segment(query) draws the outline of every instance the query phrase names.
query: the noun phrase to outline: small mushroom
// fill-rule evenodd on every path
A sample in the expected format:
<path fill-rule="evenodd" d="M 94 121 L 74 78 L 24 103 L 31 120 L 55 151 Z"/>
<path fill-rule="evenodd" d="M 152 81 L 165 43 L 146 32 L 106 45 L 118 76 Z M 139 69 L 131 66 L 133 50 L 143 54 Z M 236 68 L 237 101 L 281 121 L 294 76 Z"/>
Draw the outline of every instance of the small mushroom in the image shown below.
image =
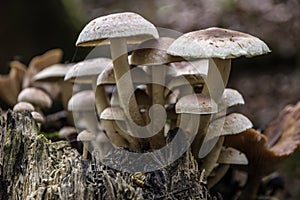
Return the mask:
<path fill-rule="evenodd" d="M 38 126 L 39 130 L 40 130 L 42 125 L 44 121 L 44 117 L 38 112 L 35 111 L 31 112 L 31 114 L 33 118 L 36 122 Z"/>
<path fill-rule="evenodd" d="M 188 95 L 181 98 L 180 98 L 176 104 L 175 111 L 179 114 L 177 126 L 183 129 L 183 131 L 187 133 L 190 132 L 191 134 L 196 133 L 200 129 L 202 129 L 201 124 L 200 125 L 198 124 L 200 115 L 209 115 L 217 112 L 217 105 L 214 101 L 214 100 L 202 94 L 195 94 L 191 95 Z M 199 150 L 200 148 L 199 143 L 197 144 L 193 142 L 191 147 L 192 149 L 192 153 L 196 156 L 198 157 Z M 194 141 L 199 139 L 200 134 L 199 136 L 198 133 L 195 137 Z"/>
<path fill-rule="evenodd" d="M 13 111 L 16 112 L 28 111 L 30 112 L 34 111 L 34 107 L 31 103 L 25 102 L 21 102 L 17 103 L 13 108 Z"/>
<path fill-rule="evenodd" d="M 74 116 L 74 120 L 83 120 L 83 121 L 85 125 L 85 129 L 92 132 L 92 133 L 96 133 L 99 131 L 99 127 L 96 114 L 95 107 L 95 96 L 93 91 L 91 90 L 85 90 L 79 92 L 72 96 L 68 103 L 68 110 L 73 112 L 75 115 L 77 114 L 78 119 L 76 119 L 76 116 Z M 82 115 L 82 117 L 79 116 Z"/>
<path fill-rule="evenodd" d="M 53 49 L 46 52 L 42 55 L 37 56 L 33 58 L 30 62 L 24 78 L 23 81 L 23 88 L 26 88 L 32 86 L 32 79 L 34 76 L 36 74 L 45 68 L 54 64 L 56 64 L 60 62 L 62 58 L 63 54 L 62 50 L 60 49 Z"/>
<path fill-rule="evenodd" d="M 69 82 L 64 82 L 64 77 L 67 72 L 73 65 L 74 64 L 54 64 L 42 70 L 35 75 L 32 79 L 33 82 L 43 82 L 54 83 L 58 83 L 59 87 L 60 87 L 63 105 L 66 110 L 67 110 L 67 104 L 72 95 L 72 84 L 68 83 Z"/>
<path fill-rule="evenodd" d="M 88 152 L 90 147 L 89 146 L 90 142 L 94 140 L 96 136 L 95 135 L 95 134 L 87 130 L 84 130 L 82 131 L 78 134 L 77 139 L 78 141 L 82 141 L 83 143 L 83 153 L 82 158 L 83 160 L 87 160 L 88 158 Z"/>
<path fill-rule="evenodd" d="M 131 149 L 129 150 L 133 150 L 137 151 L 141 148 L 139 142 L 135 138 L 130 135 L 129 136 L 129 131 L 127 126 L 126 124 L 126 120 L 127 120 L 123 110 L 119 107 L 108 107 L 102 112 L 100 118 L 106 131 L 106 133 L 112 144 L 118 147 L 123 147 Z"/>
<path fill-rule="evenodd" d="M 43 91 L 41 89 L 30 87 L 31 88 L 26 88 L 21 91 L 18 96 L 18 102 L 22 102 L 21 101 L 30 103 L 34 106 L 36 111 L 40 112 L 42 110 L 50 108 L 52 104 L 52 101 L 48 94 L 47 94 Z"/>

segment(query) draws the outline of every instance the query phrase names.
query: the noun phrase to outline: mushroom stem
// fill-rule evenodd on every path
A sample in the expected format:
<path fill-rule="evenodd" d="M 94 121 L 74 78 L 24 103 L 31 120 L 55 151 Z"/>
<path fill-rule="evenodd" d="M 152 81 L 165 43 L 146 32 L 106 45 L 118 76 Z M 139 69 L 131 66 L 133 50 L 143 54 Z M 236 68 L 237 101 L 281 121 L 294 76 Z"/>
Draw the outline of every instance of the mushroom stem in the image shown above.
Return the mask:
<path fill-rule="evenodd" d="M 120 105 L 124 109 L 125 114 L 128 118 L 133 120 L 136 124 L 141 125 L 145 125 L 145 123 L 140 112 L 134 93 L 134 89 L 132 81 L 131 74 L 129 73 L 130 69 L 128 61 L 127 46 L 125 38 L 114 38 L 110 39 L 111 45 L 110 44 L 112 58 L 114 67 L 114 71 L 116 79 L 116 83 L 118 90 Z M 126 80 L 120 81 L 120 80 L 125 73 L 128 78 Z"/>
<path fill-rule="evenodd" d="M 87 160 L 88 156 L 89 141 L 83 141 L 83 153 L 82 158 L 83 160 Z"/>
<path fill-rule="evenodd" d="M 100 116 L 102 112 L 105 108 L 109 107 L 109 104 L 107 96 L 104 85 L 101 85 L 97 86 L 97 79 L 95 81 L 94 80 L 92 85 L 95 95 L 95 100 L 96 104 L 97 114 L 100 120 Z"/>
<path fill-rule="evenodd" d="M 222 60 L 222 59 L 215 58 L 213 59 L 209 59 L 209 66 L 207 76 L 206 85 L 205 83 L 202 93 L 205 95 L 209 95 L 217 104 L 222 96 L 222 95 L 227 84 L 231 68 L 231 59 L 226 59 Z M 199 127 L 198 132 L 195 139 L 192 144 L 192 151 L 195 157 L 199 159 L 198 154 L 204 138 L 206 134 L 210 120 L 212 115 L 208 114 L 210 115 L 201 115 L 200 119 L 200 123 Z"/>
<path fill-rule="evenodd" d="M 212 150 L 202 161 L 202 163 L 199 169 L 205 169 L 206 175 L 209 176 L 215 166 L 219 157 L 224 140 L 224 136 L 221 136 L 218 141 L 217 143 Z"/>
<path fill-rule="evenodd" d="M 96 133 L 100 130 L 99 129 L 97 118 L 94 112 L 88 111 L 87 112 L 83 112 L 82 117 L 84 118 L 86 129 L 95 134 Z"/>
<path fill-rule="evenodd" d="M 164 93 L 165 78 L 166 72 L 166 68 L 163 66 L 153 66 L 151 67 L 152 73 L 152 105 L 158 104 L 164 107 L 165 102 Z M 164 146 L 166 141 L 165 142 L 164 131 L 164 127 L 158 133 L 149 139 L 150 146 L 152 149 L 156 149 L 160 148 Z M 156 114 L 158 113 L 154 109 L 153 115 L 151 118 L 153 121 L 152 131 L 157 130 L 157 127 L 156 129 L 157 124 L 161 124 L 159 122 L 162 118 Z"/>
<path fill-rule="evenodd" d="M 215 175 L 212 177 L 208 177 L 208 182 L 207 180 L 208 186 L 208 188 L 211 188 L 221 180 L 224 176 L 228 170 L 230 166 L 229 164 L 218 164 L 220 165 L 216 168 Z"/>
<path fill-rule="evenodd" d="M 255 200 L 256 198 L 259 187 L 262 177 L 260 174 L 251 173 L 253 174 L 248 174 L 248 179 L 246 185 L 242 191 L 241 195 L 240 195 L 239 199 L 244 199 Z"/>

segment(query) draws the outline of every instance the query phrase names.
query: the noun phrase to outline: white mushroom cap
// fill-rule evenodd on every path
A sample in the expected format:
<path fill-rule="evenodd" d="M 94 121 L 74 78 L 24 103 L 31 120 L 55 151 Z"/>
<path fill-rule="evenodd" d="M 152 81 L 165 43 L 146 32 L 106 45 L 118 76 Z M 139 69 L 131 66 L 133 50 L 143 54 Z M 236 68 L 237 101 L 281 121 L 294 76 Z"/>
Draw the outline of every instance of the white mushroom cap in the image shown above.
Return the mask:
<path fill-rule="evenodd" d="M 130 59 L 130 63 L 133 65 L 160 65 L 167 64 L 172 62 L 176 62 L 184 60 L 183 58 L 176 56 L 172 56 L 166 53 L 167 50 L 174 40 L 173 38 L 165 37 L 160 37 L 162 38 L 149 40 L 142 43 L 137 47 L 137 50 L 134 50 L 131 55 Z"/>
<path fill-rule="evenodd" d="M 248 164 L 248 160 L 245 154 L 233 148 L 229 147 L 225 148 L 223 147 L 221 150 L 217 163 L 224 164 L 233 164 L 242 165 L 246 165 Z"/>
<path fill-rule="evenodd" d="M 209 114 L 216 113 L 217 111 L 217 105 L 213 99 L 202 94 L 193 94 L 185 96 L 181 98 L 180 98 L 176 104 L 176 113 L 181 113 L 200 114 Z"/>
<path fill-rule="evenodd" d="M 138 43 L 154 38 L 158 38 L 159 36 L 155 26 L 136 13 L 126 12 L 124 13 L 120 13 L 112 14 L 105 16 L 99 17 L 89 22 L 84 28 L 81 32 L 76 43 L 77 46 L 92 46 L 105 45 L 109 44 L 109 38 L 127 38 L 127 43 L 132 44 Z"/>
<path fill-rule="evenodd" d="M 98 76 L 97 81 L 97 85 L 112 85 L 116 84 L 116 81 L 114 73 L 113 65 L 111 65 L 108 67 Z M 142 69 L 138 67 L 136 67 L 131 70 L 131 75 L 133 82 L 133 83 L 140 84 L 146 84 L 151 83 L 150 76 L 149 74 L 148 74 Z"/>
<path fill-rule="evenodd" d="M 47 94 L 43 91 L 37 88 L 26 88 L 22 90 L 18 96 L 18 102 L 19 102 L 23 101 L 28 102 L 43 109 L 46 108 L 50 108 L 52 104 L 52 101 L 48 94 Z"/>
<path fill-rule="evenodd" d="M 242 56 L 251 57 L 269 53 L 270 51 L 267 45 L 261 40 L 256 37 L 240 32 L 227 29 L 213 27 L 207 29 L 195 31 L 187 33 L 176 39 L 173 43 L 169 48 L 167 52 L 168 53 L 175 56 L 181 56 L 187 58 L 216 58 L 227 59 L 236 58 Z"/>
<path fill-rule="evenodd" d="M 44 69 L 35 75 L 32 80 L 35 81 L 52 82 L 58 81 L 59 79 L 63 80 L 65 75 L 69 69 L 74 65 L 72 64 L 55 64 L 51 66 Z"/>
<path fill-rule="evenodd" d="M 216 137 L 221 136 L 231 135 L 240 133 L 244 131 L 253 127 L 253 125 L 251 121 L 245 116 L 241 114 L 237 113 L 232 113 L 224 118 L 220 118 L 213 121 L 211 123 L 208 128 L 207 134 L 204 141 L 208 141 Z"/>
<path fill-rule="evenodd" d="M 88 84 L 92 83 L 92 81 L 91 77 L 93 77 L 97 76 L 107 67 L 112 65 L 112 60 L 108 58 L 92 58 L 94 59 L 90 59 L 84 60 L 74 65 L 66 74 L 64 80 L 67 81 L 83 83 L 87 83 Z"/>
<path fill-rule="evenodd" d="M 107 107 L 109 108 L 104 109 L 100 116 L 100 119 L 107 120 L 122 121 L 126 120 L 126 117 L 124 112 L 122 108 L 118 107 Z"/>
<path fill-rule="evenodd" d="M 13 107 L 13 111 L 18 112 L 27 111 L 31 112 L 34 111 L 34 107 L 31 103 L 25 102 L 20 102 L 18 103 Z"/>
<path fill-rule="evenodd" d="M 80 132 L 77 137 L 77 141 L 83 141 L 81 142 L 91 141 L 95 139 L 96 138 L 95 134 L 94 134 L 91 132 L 87 130 L 84 130 Z"/>
<path fill-rule="evenodd" d="M 223 93 L 222 97 L 221 98 L 221 102 L 219 110 L 225 109 L 236 105 L 243 104 L 245 103 L 242 95 L 236 90 L 228 88 L 226 88 Z"/>
<path fill-rule="evenodd" d="M 71 111 L 91 111 L 95 110 L 95 96 L 93 91 L 91 90 L 83 90 L 85 91 L 81 91 L 72 96 L 68 103 L 68 110 Z"/>
<path fill-rule="evenodd" d="M 38 112 L 35 111 L 31 112 L 31 114 L 33 118 L 37 123 L 41 123 L 41 125 L 44 121 L 44 117 Z"/>

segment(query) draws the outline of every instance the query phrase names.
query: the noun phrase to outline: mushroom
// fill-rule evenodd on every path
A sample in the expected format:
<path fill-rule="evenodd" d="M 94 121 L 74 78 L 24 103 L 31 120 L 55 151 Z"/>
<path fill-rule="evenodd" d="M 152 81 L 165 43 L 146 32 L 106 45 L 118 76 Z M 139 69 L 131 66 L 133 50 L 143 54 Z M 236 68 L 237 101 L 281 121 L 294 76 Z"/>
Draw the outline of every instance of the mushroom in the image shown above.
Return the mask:
<path fill-rule="evenodd" d="M 278 117 L 266 130 L 266 136 L 253 129 L 249 129 L 240 134 L 227 136 L 224 143 L 226 146 L 235 148 L 244 153 L 247 157 L 249 161 L 249 165 L 239 168 L 248 173 L 248 179 L 245 187 L 241 195 L 240 199 L 255 199 L 260 181 L 265 176 L 276 170 L 281 162 L 286 159 L 298 149 L 300 148 L 300 109 L 300 102 L 294 106 L 290 106 L 285 107 Z M 277 138 L 274 141 L 273 137 Z"/>
<path fill-rule="evenodd" d="M 17 103 L 17 97 L 22 88 L 22 82 L 26 72 L 26 68 L 23 64 L 18 61 L 14 61 L 10 62 L 10 64 L 11 69 L 8 75 L 1 75 L 0 78 L 0 99 L 4 101 L 6 103 L 11 106 Z"/>
<path fill-rule="evenodd" d="M 60 87 L 63 105 L 65 109 L 66 111 L 67 109 L 67 104 L 72 95 L 72 84 L 69 83 L 64 81 L 64 77 L 67 72 L 73 65 L 74 64 L 54 64 L 42 70 L 35 75 L 32 79 L 33 82 L 45 82 L 58 83 L 59 87 Z"/>
<path fill-rule="evenodd" d="M 85 129 L 92 132 L 92 133 L 96 133 L 99 131 L 99 127 L 95 110 L 95 96 L 93 91 L 91 90 L 85 90 L 79 92 L 72 96 L 68 103 L 68 110 L 73 112 L 76 116 L 76 113 L 78 117 L 74 116 L 74 120 L 81 120 L 83 121 L 85 125 Z M 82 117 L 79 116 L 82 115 Z"/>
<path fill-rule="evenodd" d="M 124 13 L 118 13 L 100 17 L 93 20 L 86 25 L 80 34 L 76 43 L 77 46 L 97 46 L 110 44 L 111 54 L 113 62 L 118 91 L 120 98 L 120 104 L 129 120 L 132 116 L 133 121 L 139 125 L 144 125 L 145 123 L 139 111 L 135 96 L 134 95 L 134 87 L 133 89 L 131 74 L 129 73 L 130 69 L 128 61 L 127 47 L 127 43 L 132 44 L 139 43 L 152 38 L 158 38 L 158 33 L 154 25 L 149 22 L 139 15 L 134 13 L 126 12 Z M 124 79 L 124 74 L 127 77 Z M 131 94 L 134 97 L 130 98 Z"/>
<path fill-rule="evenodd" d="M 30 112 L 34 111 L 34 107 L 31 103 L 25 102 L 21 102 L 17 103 L 13 108 L 13 111 L 16 112 L 28 111 Z"/>
<path fill-rule="evenodd" d="M 251 57 L 264 54 L 271 52 L 270 51 L 266 44 L 262 41 L 254 36 L 236 31 L 214 27 L 206 29 L 190 32 L 181 36 L 174 41 L 167 51 L 171 55 L 183 57 L 187 59 L 198 59 L 209 58 L 209 65 L 206 83 L 204 86 L 202 93 L 211 97 L 217 102 L 220 100 L 229 77 L 231 66 L 231 59 L 242 56 Z M 204 135 L 206 134 L 211 115 L 201 116 L 200 125 L 201 129 L 199 130 L 196 138 L 193 143 L 200 143 Z"/>
<path fill-rule="evenodd" d="M 164 107 L 165 103 L 164 93 L 166 74 L 167 68 L 166 70 L 166 65 L 172 62 L 182 61 L 183 59 L 179 57 L 168 55 L 166 52 L 167 49 L 174 40 L 173 38 L 163 37 L 162 38 L 149 40 L 142 43 L 137 47 L 137 49 L 132 52 L 131 57 L 130 63 L 134 65 L 140 65 L 147 66 L 151 68 L 152 84 L 151 92 L 152 96 L 152 105 L 157 104 Z M 152 149 L 157 149 L 162 147 L 166 144 L 164 136 L 164 128 L 161 131 L 150 139 L 150 145 Z M 151 116 L 152 121 L 152 126 L 155 127 L 160 123 L 157 123 L 163 119 L 158 114 L 155 109 L 153 112 L 154 116 Z M 158 128 L 150 128 L 152 132 Z"/>
<path fill-rule="evenodd" d="M 98 132 L 95 141 L 92 141 L 93 146 L 98 150 L 99 154 L 99 159 L 102 160 L 108 153 L 113 147 L 112 147 L 111 143 L 107 137 L 104 132 Z"/>
<path fill-rule="evenodd" d="M 83 153 L 82 158 L 83 160 L 87 160 L 88 158 L 88 152 L 90 147 L 89 146 L 90 142 L 94 140 L 96 136 L 95 135 L 95 134 L 87 130 L 84 130 L 82 131 L 78 134 L 77 139 L 78 141 L 82 141 L 83 143 Z"/>
<path fill-rule="evenodd" d="M 32 79 L 36 73 L 37 74 L 40 71 L 47 67 L 60 62 L 62 58 L 63 54 L 62 50 L 60 49 L 53 49 L 46 52 L 42 55 L 34 57 L 30 62 L 24 78 L 23 81 L 23 88 L 26 88 L 32 86 Z"/>
<path fill-rule="evenodd" d="M 179 113 L 179 115 L 177 123 L 177 127 L 180 127 L 183 131 L 183 132 L 192 134 L 189 138 L 194 135 L 197 131 L 198 129 L 203 128 L 198 126 L 199 119 L 199 115 L 209 115 L 217 112 L 217 105 L 214 101 L 214 100 L 202 94 L 191 94 L 193 95 L 188 95 L 183 97 L 179 99 L 175 106 L 175 110 L 178 115 Z M 194 147 L 192 143 L 192 153 L 196 149 L 198 149 Z M 198 156 L 198 152 L 197 150 L 197 154 Z"/>
<path fill-rule="evenodd" d="M 139 143 L 135 138 L 128 134 L 129 130 L 127 129 L 126 120 L 127 120 L 124 111 L 119 107 L 109 107 L 105 109 L 104 109 L 100 117 L 101 121 L 106 129 L 106 133 L 108 137 L 113 144 L 114 145 L 118 147 L 123 147 L 128 148 L 131 150 L 138 150 L 141 148 Z"/>
<path fill-rule="evenodd" d="M 33 118 L 37 124 L 40 131 L 42 125 L 44 121 L 44 117 L 39 112 L 33 111 L 32 110 L 31 114 Z"/>
<path fill-rule="evenodd" d="M 43 91 L 41 89 L 30 87 L 31 88 L 26 88 L 21 91 L 18 96 L 18 102 L 24 101 L 25 102 L 31 103 L 35 108 L 35 109 L 37 112 L 41 112 L 41 110 L 50 108 L 52 104 L 52 101 L 48 94 L 47 94 Z"/>
<path fill-rule="evenodd" d="M 68 72 L 65 77 L 65 81 L 69 81 L 78 83 L 83 84 L 90 84 L 95 94 L 97 112 L 99 117 L 103 109 L 104 109 L 109 106 L 106 94 L 102 87 L 97 89 L 97 79 L 98 75 L 102 73 L 104 69 L 112 65 L 112 60 L 108 58 L 100 57 L 102 58 L 97 58 L 89 59 L 82 61 L 74 65 Z"/>

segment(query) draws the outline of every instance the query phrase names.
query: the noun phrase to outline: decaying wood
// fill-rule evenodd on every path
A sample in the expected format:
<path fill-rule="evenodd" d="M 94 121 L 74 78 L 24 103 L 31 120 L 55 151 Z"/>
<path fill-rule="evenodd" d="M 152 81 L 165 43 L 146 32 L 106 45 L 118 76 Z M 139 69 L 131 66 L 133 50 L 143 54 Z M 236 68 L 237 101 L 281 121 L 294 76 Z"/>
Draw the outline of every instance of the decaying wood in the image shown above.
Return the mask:
<path fill-rule="evenodd" d="M 120 172 L 105 166 L 96 158 L 97 152 L 92 152 L 92 161 L 85 161 L 81 160 L 81 155 L 74 149 L 72 149 L 66 141 L 52 142 L 46 139 L 43 135 L 39 134 L 37 126 L 29 113 L 16 113 L 8 111 L 6 117 L 0 117 L 0 200 L 21 199 L 81 199 L 162 199 L 213 199 L 208 192 L 203 172 L 199 172 L 198 167 L 196 162 L 189 151 L 174 163 L 164 169 L 146 173 L 146 180 L 142 182 L 135 181 L 130 173 Z M 113 157 L 108 156 L 108 160 L 115 162 Z"/>

